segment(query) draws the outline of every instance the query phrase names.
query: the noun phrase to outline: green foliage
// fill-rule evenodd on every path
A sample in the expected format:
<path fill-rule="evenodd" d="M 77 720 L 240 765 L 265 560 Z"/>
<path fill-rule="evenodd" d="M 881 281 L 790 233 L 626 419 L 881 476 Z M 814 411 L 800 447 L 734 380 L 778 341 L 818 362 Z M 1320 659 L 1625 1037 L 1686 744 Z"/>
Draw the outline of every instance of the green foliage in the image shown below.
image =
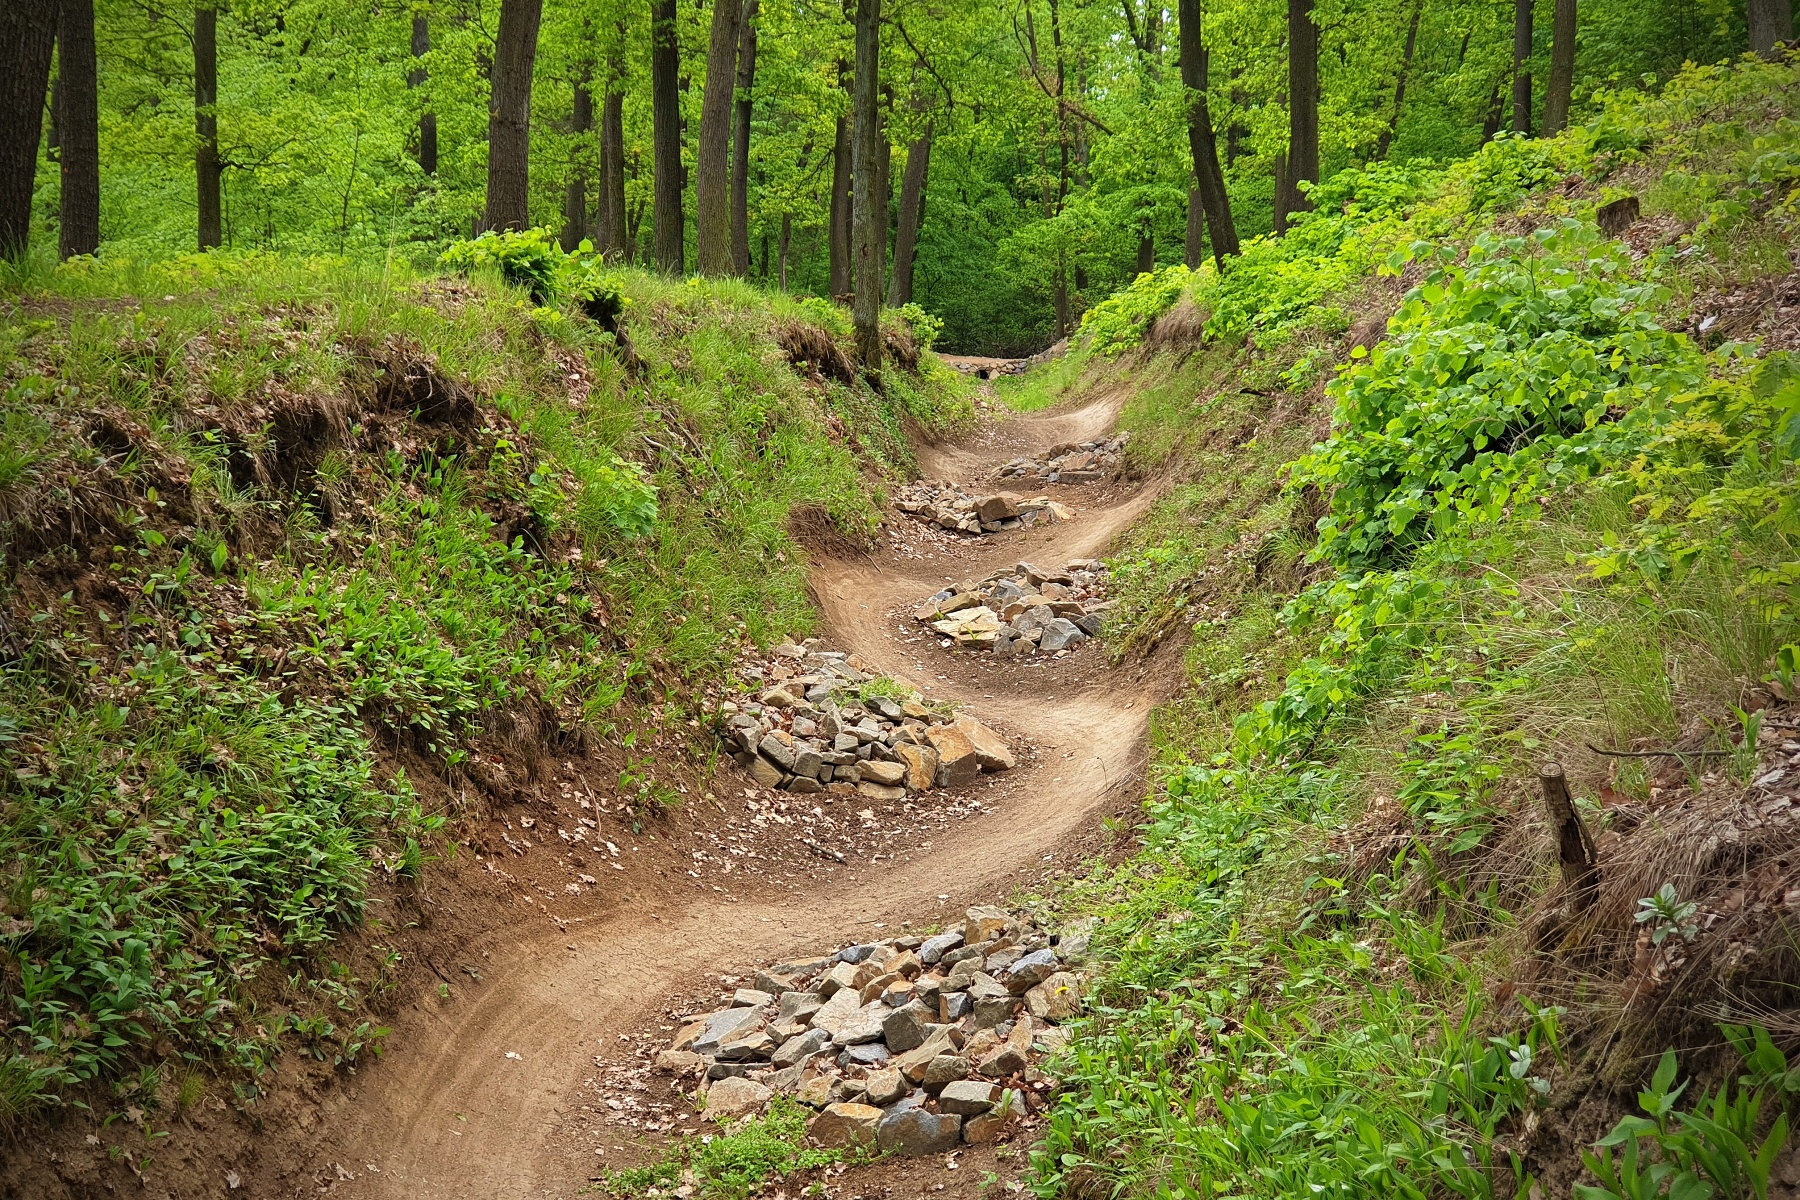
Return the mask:
<path fill-rule="evenodd" d="M 454 242 L 439 256 L 440 265 L 466 274 L 482 268 L 496 268 L 508 284 L 525 289 L 536 304 L 545 305 L 567 300 L 577 302 L 590 317 L 610 327 L 622 314 L 626 303 L 617 278 L 585 238 L 572 253 L 562 251 L 548 227 L 523 230 L 486 231 L 474 239 Z"/>
<path fill-rule="evenodd" d="M 1191 273 L 1185 266 L 1179 264 L 1139 275 L 1134 282 L 1093 307 L 1082 318 L 1082 333 L 1092 351 L 1111 357 L 1136 346 L 1155 320 L 1175 304 L 1187 286 Z"/>
<path fill-rule="evenodd" d="M 845 1160 L 844 1151 L 807 1148 L 805 1123 L 811 1112 L 789 1098 L 777 1096 L 765 1116 L 744 1118 L 724 1132 L 704 1138 L 684 1138 L 666 1157 L 647 1166 L 608 1172 L 604 1187 L 609 1194 L 620 1197 L 642 1197 L 654 1189 L 666 1195 L 685 1185 L 701 1200 L 745 1200 L 771 1181 L 783 1179 L 795 1172 L 814 1169 Z"/>
<path fill-rule="evenodd" d="M 929 349 L 935 344 L 944 326 L 943 320 L 931 314 L 918 304 L 909 302 L 899 309 L 899 315 L 911 331 L 918 345 L 923 349 Z"/>

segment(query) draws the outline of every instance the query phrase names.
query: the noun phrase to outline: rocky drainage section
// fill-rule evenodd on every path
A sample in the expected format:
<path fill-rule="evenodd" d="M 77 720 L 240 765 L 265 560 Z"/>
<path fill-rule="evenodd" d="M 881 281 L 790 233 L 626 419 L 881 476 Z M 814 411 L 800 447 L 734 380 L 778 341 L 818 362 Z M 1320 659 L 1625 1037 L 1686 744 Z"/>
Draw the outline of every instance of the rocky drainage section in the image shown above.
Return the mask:
<path fill-rule="evenodd" d="M 689 1016 L 669 1047 L 654 1057 L 654 1070 L 696 1082 L 708 1117 L 723 1122 L 760 1111 L 776 1095 L 789 1095 L 817 1111 L 807 1125 L 810 1139 L 823 1146 L 871 1148 L 906 1155 L 930 1154 L 1000 1139 L 1048 1104 L 1054 1082 L 1037 1064 L 1068 1040 L 1058 1023 L 1080 1013 L 1083 975 L 1071 967 L 1086 955 L 1086 930 L 1059 938 L 997 907 L 969 908 L 963 923 L 933 937 L 905 937 L 847 947 L 833 955 L 770 967 L 729 997 L 729 1007 Z"/>
<path fill-rule="evenodd" d="M 926 480 L 904 485 L 895 494 L 895 506 L 900 511 L 948 531 L 978 536 L 1073 519 L 1074 512 L 1066 506 L 1041 496 L 1026 499 L 1007 492 L 976 496 L 956 484 Z"/>
<path fill-rule="evenodd" d="M 1107 569 L 1101 560 L 1080 559 L 1069 562 L 1062 570 L 1046 570 L 1025 561 L 975 583 L 962 583 L 938 592 L 913 611 L 914 620 L 922 622 L 960 648 L 991 650 L 1000 655 L 1073 650 L 1100 633 L 1110 602 L 1104 599 Z"/>
<path fill-rule="evenodd" d="M 1015 458 L 1002 465 L 995 473 L 998 478 L 1031 478 L 1041 482 L 1069 484 L 1097 482 L 1117 473 L 1122 461 L 1122 453 L 1130 438 L 1129 433 L 1119 433 L 1107 439 L 1077 443 L 1065 443 L 1051 448 L 1040 458 Z"/>
<path fill-rule="evenodd" d="M 767 666 L 739 666 L 740 676 L 768 683 L 758 694 L 720 703 L 719 733 L 737 761 L 761 786 L 799 793 L 853 794 L 889 803 L 932 788 L 959 789 L 973 784 L 980 773 L 1010 770 L 1017 761 L 1004 739 L 968 713 L 947 713 L 925 705 L 916 693 L 902 696 L 871 692 L 867 686 L 875 682 L 863 663 L 844 653 L 824 650 L 816 639 L 777 646 Z"/>

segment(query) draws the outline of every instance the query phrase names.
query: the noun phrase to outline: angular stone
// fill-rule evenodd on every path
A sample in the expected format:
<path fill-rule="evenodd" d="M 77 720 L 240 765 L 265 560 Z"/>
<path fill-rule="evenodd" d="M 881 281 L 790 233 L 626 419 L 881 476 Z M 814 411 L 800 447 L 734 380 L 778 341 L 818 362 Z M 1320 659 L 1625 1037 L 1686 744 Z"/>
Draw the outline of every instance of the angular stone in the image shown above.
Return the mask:
<path fill-rule="evenodd" d="M 978 498 L 975 504 L 975 514 L 981 522 L 997 522 L 1019 516 L 1019 510 L 1016 497 L 1006 493 L 997 494 Z"/>
<path fill-rule="evenodd" d="M 812 1027 L 823 1029 L 834 1036 L 844 1023 L 862 1007 L 860 997 L 856 989 L 846 987 L 835 992 L 827 1002 L 811 1016 Z"/>
<path fill-rule="evenodd" d="M 857 793 L 870 799 L 887 802 L 894 802 L 904 799 L 906 793 L 903 787 L 882 785 L 864 780 L 857 784 Z M 870 767 L 888 765 L 872 761 L 862 764 L 860 770 L 864 773 L 869 772 Z"/>
<path fill-rule="evenodd" d="M 883 1022 L 893 1012 L 877 1001 L 862 1007 L 843 1022 L 832 1035 L 832 1040 L 839 1045 L 850 1046 L 880 1040 L 883 1035 Z"/>
<path fill-rule="evenodd" d="M 871 1104 L 884 1107 L 901 1099 L 909 1090 L 908 1083 L 898 1070 L 890 1067 L 870 1072 L 865 1082 L 867 1097 Z"/>
<path fill-rule="evenodd" d="M 759 755 L 750 760 L 748 770 L 754 782 L 765 788 L 775 788 L 780 784 L 783 774 L 780 768 Z"/>
<path fill-rule="evenodd" d="M 800 703 L 800 698 L 784 687 L 777 687 L 764 692 L 760 698 L 763 704 L 773 708 L 782 709 L 791 709 Z"/>
<path fill-rule="evenodd" d="M 906 775 L 906 767 L 900 762 L 880 762 L 872 761 L 860 766 L 860 776 L 862 781 L 891 787 L 902 784 Z"/>
<path fill-rule="evenodd" d="M 1001 1089 L 994 1084 L 980 1081 L 961 1080 L 947 1084 L 938 1097 L 940 1109 L 945 1112 L 966 1116 L 973 1116 L 989 1111 L 1000 1099 Z"/>
<path fill-rule="evenodd" d="M 1039 648 L 1046 652 L 1077 648 L 1086 640 L 1086 635 L 1070 620 L 1059 616 L 1042 624 L 1042 635 L 1039 641 Z"/>
<path fill-rule="evenodd" d="M 1048 949 L 1039 949 L 1018 959 L 1005 971 L 1003 979 L 1007 989 L 1015 995 L 1022 995 L 1057 972 L 1059 965 L 1055 952 Z"/>
<path fill-rule="evenodd" d="M 729 1078 L 745 1078 L 755 1064 L 747 1062 L 721 1062 L 709 1060 L 704 1075 L 708 1082 Z"/>
<path fill-rule="evenodd" d="M 913 997 L 933 1012 L 938 1011 L 939 1001 L 942 991 L 943 980 L 940 976 L 933 974 L 920 977 L 913 985 Z"/>
<path fill-rule="evenodd" d="M 951 1052 L 953 1047 L 947 1026 L 938 1026 L 929 1034 L 922 1045 L 899 1056 L 893 1064 L 910 1080 L 916 1082 L 922 1079 L 932 1060 L 939 1055 Z"/>
<path fill-rule="evenodd" d="M 957 713 L 953 725 L 968 739 L 974 750 L 979 768 L 986 771 L 1002 771 L 1011 769 L 1017 760 L 1001 737 L 968 713 Z"/>
<path fill-rule="evenodd" d="M 898 974 L 890 971 L 885 971 L 862 988 L 859 993 L 865 1005 L 880 1001 L 883 995 L 890 986 L 903 980 Z"/>
<path fill-rule="evenodd" d="M 939 998 L 939 1017 L 945 1023 L 952 1023 L 960 1020 L 973 1011 L 973 998 L 965 991 L 941 991 Z"/>
<path fill-rule="evenodd" d="M 776 999 L 775 995 L 753 988 L 740 988 L 735 991 L 732 1002 L 732 1007 L 736 1008 L 747 1007 L 765 1007 L 774 1003 Z"/>
<path fill-rule="evenodd" d="M 1012 1016 L 1017 1006 L 1017 998 L 1009 994 L 997 996 L 977 997 L 974 1002 L 973 1015 L 977 1028 L 990 1028 L 1004 1022 Z"/>
<path fill-rule="evenodd" d="M 1004 1078 L 1020 1074 L 1025 1070 L 1027 1063 L 1025 1055 L 1017 1048 L 1009 1044 L 1004 1044 L 978 1063 L 976 1069 L 979 1074 L 994 1079 Z"/>
<path fill-rule="evenodd" d="M 999 1140 L 1012 1124 L 1015 1115 L 1013 1106 L 1009 1105 L 1000 1111 L 987 1113 L 965 1120 L 963 1128 L 963 1138 L 966 1143 L 972 1145 L 988 1144 Z"/>
<path fill-rule="evenodd" d="M 969 1072 L 971 1062 L 964 1055 L 947 1053 L 936 1056 L 924 1071 L 919 1082 L 929 1092 L 934 1092 L 953 1082 L 965 1078 Z"/>
<path fill-rule="evenodd" d="M 928 790 L 935 785 L 939 759 L 936 749 L 928 745 L 923 746 L 903 741 L 893 748 L 905 772 L 904 785 L 916 791 Z"/>
<path fill-rule="evenodd" d="M 901 977 L 885 986 L 878 997 L 883 1004 L 892 1009 L 900 1009 L 914 1002 L 914 984 Z M 935 1012 L 935 1004 L 927 1005 L 931 1011 Z"/>
<path fill-rule="evenodd" d="M 691 1050 L 695 1042 L 705 1033 L 711 1022 L 726 1009 L 716 1012 L 704 1014 L 683 1024 L 670 1043 L 670 1050 L 684 1051 Z"/>
<path fill-rule="evenodd" d="M 1033 1017 L 1039 1020 L 1063 1020 L 1079 1015 L 1082 1008 L 1078 977 L 1071 973 L 1058 971 L 1025 993 L 1027 1008 Z"/>
<path fill-rule="evenodd" d="M 1015 962 L 1027 953 L 1022 947 L 1013 946 L 998 950 L 986 956 L 983 968 L 986 972 L 999 977 Z"/>
<path fill-rule="evenodd" d="M 846 1070 L 853 1066 L 876 1067 L 886 1064 L 892 1056 L 884 1044 L 878 1041 L 864 1043 L 846 1048 L 840 1056 L 840 1063 Z"/>
<path fill-rule="evenodd" d="M 927 965 L 936 965 L 946 953 L 962 945 L 963 941 L 963 931 L 958 929 L 928 938 L 920 946 L 918 953 L 921 962 Z"/>
<path fill-rule="evenodd" d="M 785 991 L 781 993 L 777 1013 L 777 1021 L 783 1024 L 806 1021 L 824 1005 L 825 999 L 815 992 L 803 991 Z"/>
<path fill-rule="evenodd" d="M 792 772 L 798 776 L 818 779 L 823 763 L 823 759 L 815 748 L 802 746 L 795 751 Z"/>
<path fill-rule="evenodd" d="M 922 1003 L 912 1002 L 900 1008 L 890 1010 L 882 1026 L 883 1039 L 892 1052 L 905 1053 L 922 1045 L 926 1039 L 931 1013 Z"/>
<path fill-rule="evenodd" d="M 823 1049 L 831 1040 L 831 1036 L 824 1030 L 815 1028 L 798 1035 L 782 1043 L 772 1056 L 772 1063 L 779 1068 L 791 1067 Z"/>
<path fill-rule="evenodd" d="M 791 774 L 795 761 L 795 748 L 777 732 L 771 732 L 763 738 L 759 746 L 759 752 L 785 771 Z"/>
<path fill-rule="evenodd" d="M 1011 919 L 1004 909 L 994 906 L 977 906 L 969 909 L 965 915 L 964 934 L 970 946 L 999 937 Z"/>
<path fill-rule="evenodd" d="M 723 1061 L 766 1061 L 776 1048 L 775 1038 L 765 1028 L 754 1028 L 740 1032 L 721 1040 L 715 1053 L 717 1058 Z"/>
<path fill-rule="evenodd" d="M 878 952 L 880 948 L 876 943 L 852 945 L 840 950 L 836 956 L 838 962 L 853 964 L 860 964 L 874 957 Z"/>
<path fill-rule="evenodd" d="M 687 1051 L 665 1050 L 658 1053 L 653 1063 L 653 1069 L 660 1073 L 681 1076 L 688 1076 L 697 1073 L 707 1061 L 705 1056 Z"/>
<path fill-rule="evenodd" d="M 881 1109 L 867 1104 L 851 1103 L 835 1103 L 828 1106 L 808 1121 L 807 1130 L 810 1139 L 823 1148 L 866 1148 L 875 1144 L 877 1127 L 883 1116 Z"/>
<path fill-rule="evenodd" d="M 830 1093 L 836 1077 L 828 1075 L 815 1075 L 803 1081 L 794 1095 L 798 1101 L 815 1109 L 824 1107 L 830 1103 Z"/>
<path fill-rule="evenodd" d="M 761 1008 L 732 1008 L 716 1014 L 709 1022 L 706 1028 L 694 1041 L 689 1048 L 698 1054 L 714 1054 L 722 1042 L 729 1038 L 754 1029 L 761 1024 L 765 1014 Z"/>
<path fill-rule="evenodd" d="M 907 1108 L 887 1113 L 878 1123 L 876 1129 L 877 1147 L 884 1152 L 907 1156 L 921 1156 L 954 1150 L 960 1142 L 961 1117 L 948 1113 L 933 1114 L 921 1108 Z"/>
<path fill-rule="evenodd" d="M 928 729 L 926 735 L 939 759 L 936 775 L 936 784 L 940 787 L 957 788 L 969 786 L 974 782 L 980 767 L 975 747 L 966 734 L 954 725 L 934 725 Z"/>
<path fill-rule="evenodd" d="M 802 775 L 795 775 L 787 782 L 786 787 L 789 791 L 798 794 L 814 794 L 824 791 L 824 785 L 817 779 Z"/>
<path fill-rule="evenodd" d="M 792 975 L 766 970 L 758 970 L 753 977 L 752 987 L 759 991 L 770 993 L 773 996 L 778 997 L 795 990 L 797 979 Z"/>
<path fill-rule="evenodd" d="M 733 1077 L 719 1080 L 706 1092 L 706 1114 L 710 1119 L 722 1121 L 760 1110 L 773 1095 L 770 1088 L 746 1079 Z"/>

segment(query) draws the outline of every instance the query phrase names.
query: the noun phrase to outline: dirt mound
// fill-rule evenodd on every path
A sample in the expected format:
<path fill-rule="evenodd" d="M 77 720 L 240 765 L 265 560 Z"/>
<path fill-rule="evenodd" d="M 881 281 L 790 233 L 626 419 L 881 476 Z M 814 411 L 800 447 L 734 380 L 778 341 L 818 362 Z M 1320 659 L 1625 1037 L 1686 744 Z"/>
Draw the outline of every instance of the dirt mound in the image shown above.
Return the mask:
<path fill-rule="evenodd" d="M 790 320 L 778 326 L 775 337 L 792 365 L 803 373 L 812 373 L 848 386 L 855 382 L 855 371 L 851 360 L 828 332 L 814 325 Z"/>

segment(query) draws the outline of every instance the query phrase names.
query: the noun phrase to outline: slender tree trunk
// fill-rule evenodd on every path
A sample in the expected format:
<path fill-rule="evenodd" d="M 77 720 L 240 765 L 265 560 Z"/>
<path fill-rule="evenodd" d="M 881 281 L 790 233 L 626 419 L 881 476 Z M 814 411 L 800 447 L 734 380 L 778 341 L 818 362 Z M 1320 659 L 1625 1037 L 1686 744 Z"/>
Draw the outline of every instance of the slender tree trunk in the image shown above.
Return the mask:
<path fill-rule="evenodd" d="M 1311 203 L 1298 185 L 1303 182 L 1316 182 L 1319 174 L 1319 126 L 1318 26 L 1314 23 L 1312 0 L 1288 0 L 1290 137 L 1284 167 L 1278 181 L 1275 210 L 1277 231 L 1285 231 L 1288 214 L 1311 209 Z"/>
<path fill-rule="evenodd" d="M 1749 48 L 1764 59 L 1774 59 L 1780 55 L 1776 48 L 1779 43 L 1793 40 L 1794 34 L 1791 0 L 1747 0 L 1746 11 Z"/>
<path fill-rule="evenodd" d="M 96 253 L 99 245 L 99 212 L 100 200 L 96 50 L 93 0 L 62 0 L 58 36 L 59 48 L 58 129 L 60 140 L 61 197 L 60 256 L 65 259 L 73 255 Z"/>
<path fill-rule="evenodd" d="M 1141 232 L 1138 243 L 1136 257 L 1136 269 L 1139 274 L 1153 272 L 1155 268 L 1154 238 L 1152 233 L 1146 230 Z"/>
<path fill-rule="evenodd" d="M 853 103 L 855 144 L 853 217 L 854 221 L 855 293 L 853 312 L 858 354 L 862 371 L 873 380 L 879 381 L 882 359 L 882 343 L 879 325 L 887 207 L 878 194 L 879 159 L 878 142 L 884 140 L 879 123 L 879 44 L 881 0 L 858 0 L 856 14 L 856 54 Z"/>
<path fill-rule="evenodd" d="M 219 160 L 216 111 L 217 75 L 216 8 L 195 9 L 193 45 L 195 101 L 197 207 L 197 245 L 201 251 L 221 245 L 221 165 Z"/>
<path fill-rule="evenodd" d="M 789 255 L 791 243 L 792 223 L 791 215 L 783 213 L 779 238 L 777 266 L 779 287 L 784 292 L 788 290 L 788 273 Z"/>
<path fill-rule="evenodd" d="M 1514 13 L 1512 104 L 1512 131 L 1525 135 L 1531 133 L 1532 85 L 1529 64 L 1533 48 L 1533 34 L 1534 0 L 1515 0 Z"/>
<path fill-rule="evenodd" d="M 575 147 L 565 191 L 564 220 L 561 242 L 564 252 L 573 252 L 588 233 L 586 176 L 589 147 L 586 135 L 591 132 L 593 124 L 593 108 L 589 80 L 585 77 L 573 86 L 572 131 L 575 135 Z"/>
<path fill-rule="evenodd" d="M 731 239 L 735 273 L 741 276 L 749 275 L 750 249 L 748 222 L 748 198 L 750 159 L 750 143 L 757 48 L 757 20 L 760 0 L 745 0 L 737 59 L 731 188 Z"/>
<path fill-rule="evenodd" d="M 1072 326 L 1072 312 L 1068 285 L 1066 264 L 1059 259 L 1054 275 L 1053 292 L 1054 329 L 1057 342 L 1068 336 Z"/>
<path fill-rule="evenodd" d="M 58 0 L 8 0 L 0 6 L 0 257 L 22 258 L 28 249 L 30 219 L 45 102 L 58 23 Z"/>
<path fill-rule="evenodd" d="M 622 116 L 623 93 L 621 64 L 613 58 L 608 64 L 607 89 L 602 108 L 600 154 L 599 245 L 609 259 L 627 259 L 628 245 L 625 209 L 625 171 Z"/>
<path fill-rule="evenodd" d="M 1481 139 L 1484 144 L 1495 136 L 1502 127 L 1506 99 L 1505 92 L 1507 77 L 1503 72 L 1496 80 L 1491 92 L 1483 125 Z"/>
<path fill-rule="evenodd" d="M 419 137 L 418 162 L 424 174 L 432 175 L 436 174 L 438 158 L 436 114 L 428 108 L 419 117 L 418 131 Z M 422 59 L 430 52 L 429 18 L 423 14 L 415 14 L 412 21 L 411 52 L 415 58 Z M 427 73 L 421 66 L 408 73 L 408 88 L 420 88 L 428 79 Z"/>
<path fill-rule="evenodd" d="M 834 300 L 848 295 L 852 289 L 851 280 L 850 232 L 852 211 L 851 178 L 851 127 L 848 117 L 838 117 L 833 151 L 832 186 L 828 232 L 829 288 Z"/>
<path fill-rule="evenodd" d="M 651 53 L 655 199 L 653 219 L 656 265 L 665 272 L 679 275 L 685 271 L 685 232 L 684 225 L 679 72 L 680 68 L 676 0 L 652 0 L 652 49 Z"/>
<path fill-rule="evenodd" d="M 522 229 L 529 225 L 529 124 L 531 89 L 543 0 L 502 0 L 491 80 L 486 209 L 482 226 L 489 230 Z"/>
<path fill-rule="evenodd" d="M 1205 220 L 1198 187 L 1190 187 L 1187 199 L 1184 245 L 1184 263 L 1190 270 L 1198 268 L 1205 258 Z"/>
<path fill-rule="evenodd" d="M 760 263 L 758 273 L 758 277 L 766 282 L 769 276 L 770 241 L 765 228 L 760 237 Z"/>
<path fill-rule="evenodd" d="M 1396 79 L 1393 104 L 1388 122 L 1379 136 L 1375 158 L 1378 162 L 1386 159 L 1397 131 L 1398 123 L 1403 107 L 1407 83 L 1416 48 L 1418 30 L 1422 14 L 1423 0 L 1417 0 L 1412 13 L 1404 46 L 1402 59 Z"/>
<path fill-rule="evenodd" d="M 1190 150 L 1198 199 L 1211 232 L 1214 257 L 1222 266 L 1224 258 L 1238 254 L 1240 248 L 1228 194 L 1218 158 L 1217 141 L 1206 96 L 1208 81 L 1208 65 L 1199 0 L 1179 0 L 1179 54 L 1183 84 L 1190 94 L 1188 117 Z M 1197 266 L 1199 261 L 1190 255 L 1190 266 Z"/>
<path fill-rule="evenodd" d="M 696 267 L 702 274 L 723 275 L 732 272 L 731 215 L 728 166 L 731 152 L 731 130 L 737 54 L 742 13 L 741 0 L 714 0 L 705 85 L 695 156 L 696 212 Z"/>
<path fill-rule="evenodd" d="M 1543 117 L 1543 133 L 1548 136 L 1561 132 L 1567 125 L 1572 99 L 1577 21 L 1577 0 L 1555 0 L 1551 57 Z"/>
<path fill-rule="evenodd" d="M 887 136 L 888 121 L 885 114 L 878 114 L 878 127 L 875 145 L 876 155 L 874 191 L 875 210 L 873 216 L 877 223 L 877 307 L 887 287 L 888 269 L 893 207 L 891 173 L 892 148 Z"/>
<path fill-rule="evenodd" d="M 928 179 L 930 151 L 934 125 L 928 121 L 924 132 L 908 149 L 906 167 L 902 180 L 893 265 L 889 286 L 887 302 L 889 307 L 898 308 L 912 300 L 914 262 L 923 198 Z"/>

